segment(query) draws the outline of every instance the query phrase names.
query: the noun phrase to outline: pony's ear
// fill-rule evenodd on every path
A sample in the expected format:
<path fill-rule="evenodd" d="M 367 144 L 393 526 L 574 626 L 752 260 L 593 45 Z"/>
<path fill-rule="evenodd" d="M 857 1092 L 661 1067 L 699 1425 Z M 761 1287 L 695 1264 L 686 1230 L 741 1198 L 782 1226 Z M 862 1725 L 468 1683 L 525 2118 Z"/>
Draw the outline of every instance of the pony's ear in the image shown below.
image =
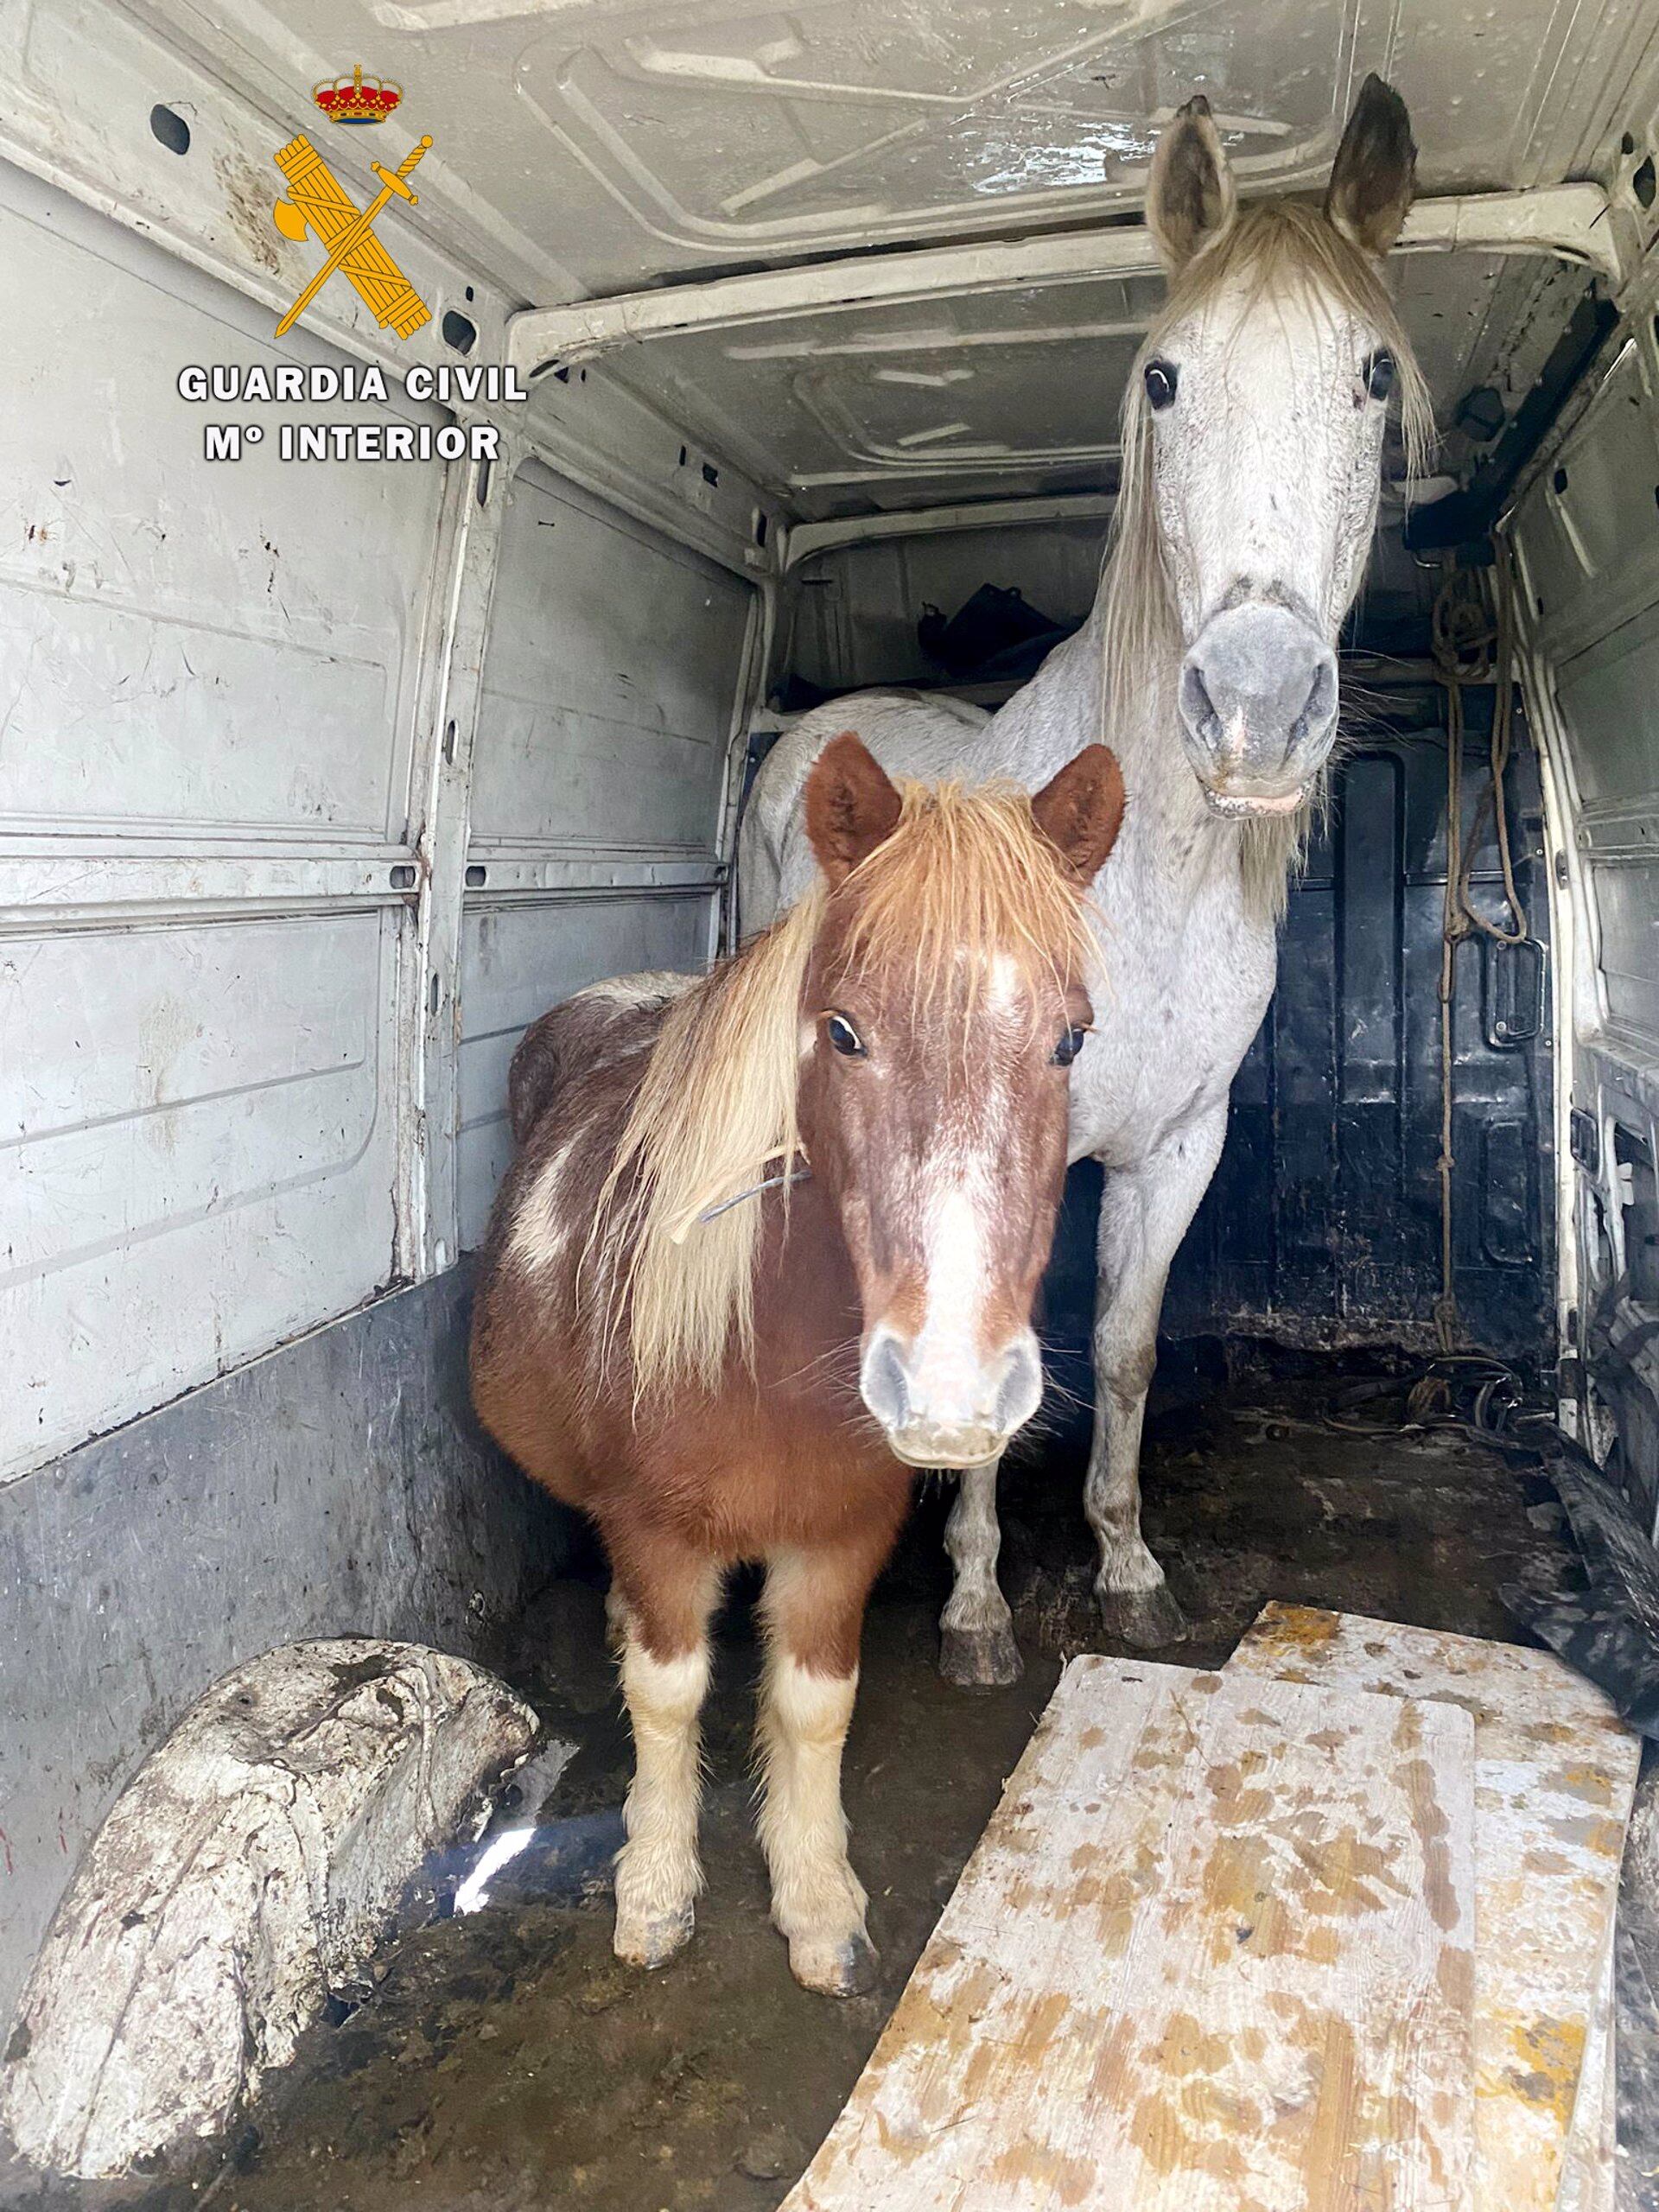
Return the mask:
<path fill-rule="evenodd" d="M 1407 106 L 1395 89 L 1372 73 L 1365 79 L 1346 125 L 1336 158 L 1325 202 L 1325 215 L 1338 231 L 1364 252 L 1381 258 L 1389 251 L 1398 237 L 1413 199 L 1416 152 Z"/>
<path fill-rule="evenodd" d="M 812 849 L 832 890 L 896 828 L 901 810 L 900 794 L 856 734 L 848 730 L 834 738 L 816 760 L 805 786 L 805 820 Z"/>
<path fill-rule="evenodd" d="M 1038 828 L 1058 849 L 1067 867 L 1085 885 L 1090 882 L 1112 850 L 1121 826 L 1125 804 L 1124 785 L 1117 759 L 1109 747 L 1094 742 L 1079 752 L 1032 798 L 1032 811 Z"/>
<path fill-rule="evenodd" d="M 1237 211 L 1236 188 L 1207 98 L 1198 93 L 1179 108 L 1160 137 L 1152 163 L 1146 206 L 1147 224 L 1168 271 L 1174 275 L 1230 226 Z"/>

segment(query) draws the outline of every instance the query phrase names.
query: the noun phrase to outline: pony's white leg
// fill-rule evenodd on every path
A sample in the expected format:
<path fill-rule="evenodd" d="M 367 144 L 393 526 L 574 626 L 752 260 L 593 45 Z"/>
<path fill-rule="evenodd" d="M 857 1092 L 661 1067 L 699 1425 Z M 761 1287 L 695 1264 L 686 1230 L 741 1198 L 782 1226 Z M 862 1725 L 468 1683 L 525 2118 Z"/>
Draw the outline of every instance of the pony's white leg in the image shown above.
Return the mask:
<path fill-rule="evenodd" d="M 699 1716 L 709 1680 L 709 1646 L 705 1625 L 689 1648 L 666 1658 L 652 1656 L 627 1609 L 618 1607 L 615 1616 L 623 1630 L 620 1677 L 635 1748 L 635 1770 L 624 1811 L 627 1840 L 617 1859 L 614 1951 L 628 1963 L 649 1968 L 663 1966 L 685 1944 L 694 1929 L 694 1901 L 702 1882 L 696 1843 L 701 1781 Z"/>
<path fill-rule="evenodd" d="M 830 1994 L 849 1995 L 869 1986 L 876 1961 L 865 1929 L 866 1894 L 849 1863 L 840 1785 L 842 1750 L 854 1706 L 857 1678 L 817 1675 L 786 1653 L 769 1655 L 760 1732 L 766 1782 L 760 1834 L 772 1876 L 773 1921 L 789 1942 L 791 1971 L 804 1986 Z"/>
<path fill-rule="evenodd" d="M 1000 1460 L 961 1471 L 957 1497 L 946 1527 L 945 1546 L 955 1572 L 954 1587 L 941 1619 L 941 1672 L 948 1681 L 963 1687 L 1007 1686 L 1020 1681 L 1022 1667 L 1009 1609 L 998 1584 L 996 1571 L 1000 1544 L 996 1490 Z"/>
<path fill-rule="evenodd" d="M 1146 1396 L 1155 1364 L 1157 1329 L 1170 1264 L 1215 1170 L 1226 1130 L 1225 1103 L 1184 1128 L 1147 1161 L 1107 1174 L 1100 1216 L 1098 1297 L 1094 1340 L 1097 1413 L 1084 1493 L 1085 1511 L 1099 1545 L 1100 1563 L 1094 1586 L 1106 1633 L 1136 1646 L 1154 1648 L 1175 1641 L 1185 1631 L 1185 1618 L 1140 1530 L 1139 1458 Z"/>
<path fill-rule="evenodd" d="M 841 1801 L 842 1754 L 857 1689 L 856 1630 L 869 1577 L 862 1578 L 857 1592 L 852 1650 L 832 1621 L 825 1636 L 825 1605 L 839 1612 L 838 1592 L 815 1590 L 817 1564 L 810 1555 L 787 1554 L 771 1563 L 763 1608 L 769 1638 L 756 1741 L 763 1777 L 759 1830 L 771 1875 L 773 1922 L 789 1942 L 791 1972 L 804 1987 L 841 1997 L 868 1989 L 878 1962 L 866 1928 L 867 1896 L 848 1858 L 848 1826 Z"/>

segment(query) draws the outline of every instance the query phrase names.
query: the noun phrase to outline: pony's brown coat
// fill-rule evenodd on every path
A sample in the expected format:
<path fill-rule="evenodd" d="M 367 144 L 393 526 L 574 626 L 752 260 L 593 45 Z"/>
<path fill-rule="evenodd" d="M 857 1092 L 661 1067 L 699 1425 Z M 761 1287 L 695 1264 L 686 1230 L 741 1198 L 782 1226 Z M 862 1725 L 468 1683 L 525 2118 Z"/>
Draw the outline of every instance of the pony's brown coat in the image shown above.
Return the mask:
<path fill-rule="evenodd" d="M 1054 1039 L 1088 1017 L 1083 896 L 1122 821 L 1122 784 L 1109 753 L 1090 747 L 1038 795 L 894 786 L 850 734 L 825 749 L 808 793 L 824 884 L 762 938 L 698 982 L 597 987 L 542 1019 L 521 1042 L 510 1079 L 511 1115 L 523 1146 L 501 1189 L 480 1263 L 471 1350 L 474 1399 L 486 1427 L 534 1478 L 595 1519 L 610 1557 L 637 1764 L 617 1881 L 616 1949 L 636 1964 L 661 1965 L 690 1935 L 696 1891 L 696 1712 L 708 1676 L 708 1624 L 724 1568 L 742 1559 L 766 1562 L 763 1840 L 793 1971 L 808 1986 L 846 1994 L 868 1978 L 863 1893 L 847 1859 L 837 1781 L 868 1589 L 894 1541 L 914 1478 L 861 1406 L 860 1340 L 879 1321 L 893 1342 L 922 1328 L 937 1213 L 998 1178 L 998 1203 L 982 1235 L 984 1297 L 944 1325 L 950 1357 L 991 1363 L 1023 1343 L 1065 1173 L 1067 1086 Z M 809 1180 L 709 1214 L 801 1145 L 812 1159 Z M 880 1052 L 841 1052 L 826 1008 L 852 1003 Z"/>
<path fill-rule="evenodd" d="M 541 1018 L 516 1052 L 509 1087 L 520 1149 L 499 1193 L 480 1264 L 473 1342 L 474 1395 L 488 1428 L 533 1477 L 597 1520 L 650 1649 L 664 1657 L 686 1647 L 676 1591 L 696 1586 L 702 1564 L 810 1548 L 824 1560 L 814 1655 L 838 1665 L 857 1630 L 836 1585 L 862 1588 L 894 1535 L 912 1481 L 857 1402 L 860 1289 L 825 1175 L 700 1220 L 707 1208 L 759 1179 L 796 1143 L 797 1086 L 817 994 L 859 975 L 932 1008 L 942 1040 L 969 1020 L 990 955 L 1014 962 L 1045 1023 L 1063 1026 L 1090 950 L 1081 892 L 1114 838 L 1124 801 L 1116 760 L 1096 746 L 1058 779 L 1046 826 L 1023 792 L 888 785 L 890 833 L 855 851 L 835 809 L 854 754 L 830 748 L 819 772 L 820 831 L 836 881 L 700 982 L 596 987 Z M 1063 1160 L 1063 1089 L 1047 1093 L 1054 1154 L 1029 1192 L 1007 1192 L 1011 1214 L 1034 1201 L 1046 1246 Z M 964 1074 L 941 1052 L 931 1078 L 947 1086 Z"/>

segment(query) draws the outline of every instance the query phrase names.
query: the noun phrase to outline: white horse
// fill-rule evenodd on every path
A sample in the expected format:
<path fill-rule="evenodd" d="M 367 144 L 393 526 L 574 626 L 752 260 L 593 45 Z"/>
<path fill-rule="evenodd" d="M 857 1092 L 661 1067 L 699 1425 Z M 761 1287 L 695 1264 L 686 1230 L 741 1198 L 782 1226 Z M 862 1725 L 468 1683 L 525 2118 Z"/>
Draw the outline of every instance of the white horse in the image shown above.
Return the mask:
<path fill-rule="evenodd" d="M 1411 200 L 1415 152 L 1405 106 L 1390 87 L 1370 77 L 1350 116 L 1323 202 L 1284 200 L 1242 208 L 1207 100 L 1190 100 L 1160 137 L 1150 175 L 1146 219 L 1170 276 L 1169 296 L 1141 351 L 1125 398 L 1122 471 L 1110 557 L 1090 619 L 993 718 L 966 724 L 963 707 L 890 692 L 838 700 L 807 715 L 778 742 L 760 772 L 743 826 L 739 868 L 745 930 L 761 926 L 807 886 L 812 864 L 798 798 L 817 752 L 850 723 L 890 772 L 1041 784 L 1089 741 L 1105 738 L 1119 755 L 1129 798 L 1123 832 L 1093 888 L 1110 982 L 1072 1077 L 1071 1155 L 1103 1162 L 1094 1351 L 1097 1402 L 1084 1505 L 1100 1548 L 1095 1589 L 1106 1632 L 1141 1647 L 1175 1641 L 1185 1624 L 1141 1531 L 1138 1466 L 1143 1412 L 1168 1268 L 1220 1157 L 1231 1083 L 1275 985 L 1277 921 L 1338 732 L 1337 635 L 1359 585 L 1375 528 L 1389 392 L 1401 396 L 1409 471 L 1430 426 L 1426 391 L 1381 276 Z M 943 1619 L 943 1670 L 963 1683 L 1013 1681 L 1020 1666 L 997 1574 L 996 1463 L 963 1471 L 946 1539 L 957 1580 Z"/>

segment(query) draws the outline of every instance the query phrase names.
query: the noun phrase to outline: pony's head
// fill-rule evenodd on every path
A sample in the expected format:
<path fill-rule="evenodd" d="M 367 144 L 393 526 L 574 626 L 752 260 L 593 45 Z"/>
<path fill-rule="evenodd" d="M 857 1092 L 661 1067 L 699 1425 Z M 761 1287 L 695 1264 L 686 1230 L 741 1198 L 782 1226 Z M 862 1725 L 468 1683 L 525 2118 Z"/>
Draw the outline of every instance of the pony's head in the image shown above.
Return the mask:
<path fill-rule="evenodd" d="M 1346 127 L 1322 205 L 1287 200 L 1242 207 L 1207 100 L 1189 100 L 1160 137 L 1152 168 L 1146 216 L 1171 278 L 1168 298 L 1141 351 L 1127 393 L 1115 569 L 1108 609 L 1108 680 L 1120 686 L 1142 682 L 1149 647 L 1173 648 L 1180 658 L 1177 708 L 1188 760 L 1213 810 L 1229 817 L 1295 816 L 1313 791 L 1338 732 L 1337 634 L 1360 583 L 1376 522 L 1389 397 L 1398 394 L 1410 468 L 1431 428 L 1426 388 L 1382 281 L 1382 261 L 1400 232 L 1412 197 L 1415 152 L 1404 103 L 1376 76 L 1367 78 Z"/>
<path fill-rule="evenodd" d="M 797 1112 L 800 1141 L 841 1224 L 862 1303 L 860 1393 L 899 1459 L 921 1466 L 970 1466 L 995 1457 L 1039 1406 L 1043 1382 L 1032 1307 L 1052 1238 L 1067 1155 L 1068 1072 L 1093 1017 L 1084 980 L 1090 954 L 1084 889 L 1111 849 L 1122 816 L 1123 788 L 1115 756 L 1101 745 L 1085 748 L 1039 792 L 893 784 L 855 734 L 845 734 L 822 753 L 805 787 L 806 824 L 824 881 L 822 917 L 806 962 L 801 996 Z"/>
<path fill-rule="evenodd" d="M 921 1465 L 971 1465 L 992 1458 L 1038 1406 L 1042 1377 L 1031 1311 L 1052 1231 L 1066 1159 L 1069 1069 L 1093 1017 L 1084 980 L 1093 957 L 1085 890 L 1115 842 L 1125 802 L 1116 757 L 1102 745 L 1087 747 L 1040 791 L 893 783 L 850 732 L 825 747 L 805 785 L 806 823 L 822 875 L 793 910 L 668 1006 L 595 1210 L 588 1259 L 601 1372 L 625 1317 L 636 1406 L 675 1388 L 723 1389 L 756 1351 L 754 1282 L 766 1210 L 754 1196 L 806 1157 L 816 1197 L 838 1220 L 858 1291 L 860 1394 L 900 1458 Z"/>

